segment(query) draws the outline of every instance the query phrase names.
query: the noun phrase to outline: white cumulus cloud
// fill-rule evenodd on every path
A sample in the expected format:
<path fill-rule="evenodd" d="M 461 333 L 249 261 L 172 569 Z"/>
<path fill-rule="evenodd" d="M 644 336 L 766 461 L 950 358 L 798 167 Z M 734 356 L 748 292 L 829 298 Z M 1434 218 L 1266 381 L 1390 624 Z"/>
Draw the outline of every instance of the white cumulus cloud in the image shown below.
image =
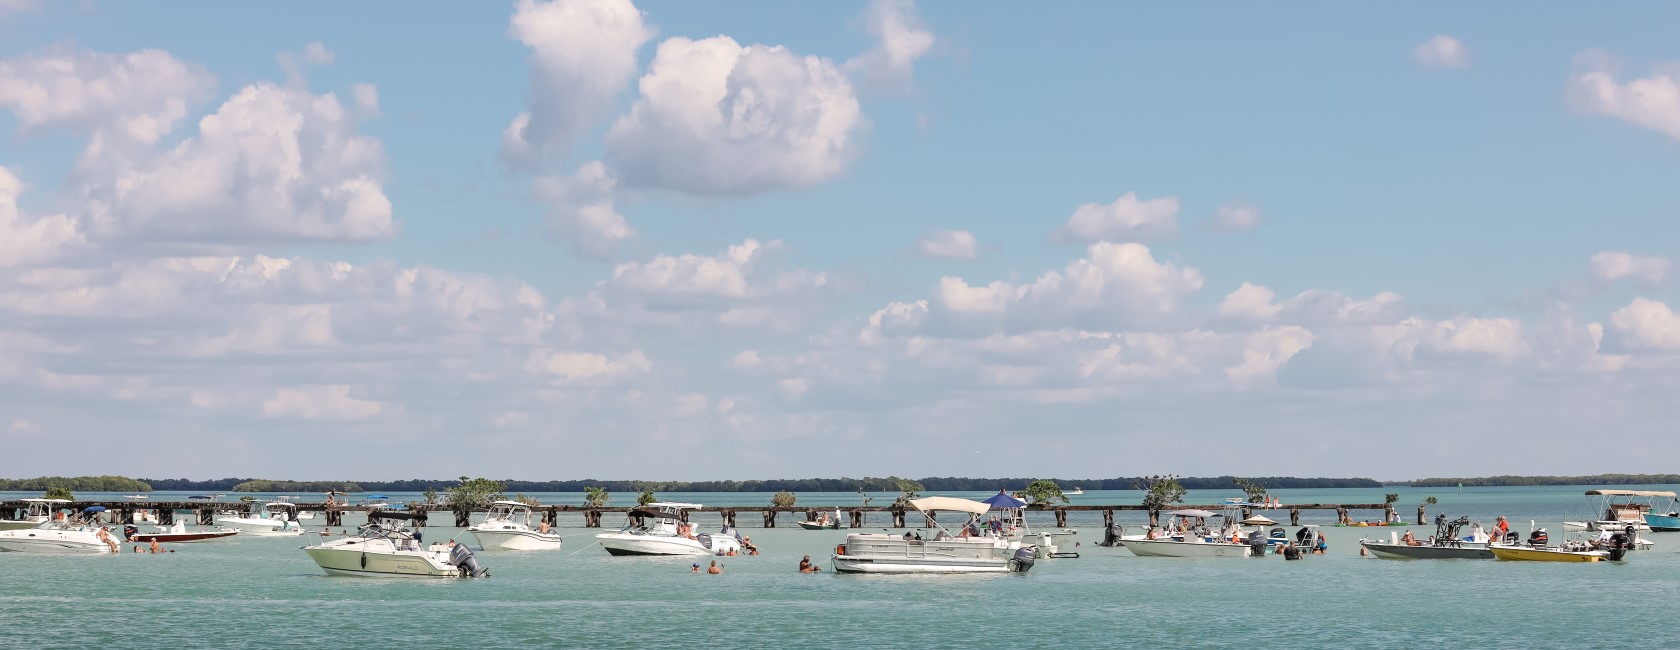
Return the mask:
<path fill-rule="evenodd" d="M 1650 285 L 1657 285 L 1663 283 L 1671 263 L 1666 257 L 1638 255 L 1620 251 L 1606 251 L 1594 254 L 1590 259 L 1590 274 L 1593 279 L 1608 282 L 1624 279 L 1634 279 Z"/>
<path fill-rule="evenodd" d="M 517 115 L 502 136 L 502 159 L 518 167 L 531 167 L 568 152 L 579 136 L 608 117 L 619 94 L 625 89 L 637 70 L 636 51 L 655 34 L 644 22 L 643 14 L 628 0 L 519 0 L 510 21 L 509 34 L 530 49 L 530 94 L 527 111 Z"/>
<path fill-rule="evenodd" d="M 1653 72 L 1650 76 L 1622 81 L 1618 80 L 1613 59 L 1607 53 L 1591 51 L 1577 55 L 1576 62 L 1584 69 L 1569 78 L 1568 96 L 1577 110 L 1616 118 L 1634 125 L 1655 130 L 1680 140 L 1680 85 L 1672 75 L 1666 72 Z"/>
<path fill-rule="evenodd" d="M 1652 351 L 1657 352 L 1680 352 L 1680 318 L 1666 303 L 1646 298 L 1636 298 L 1629 304 L 1612 313 L 1603 334 L 1605 347 L 1618 352 Z"/>
<path fill-rule="evenodd" d="M 109 54 L 83 50 L 60 49 L 38 54 L 28 54 L 0 60 L 0 106 L 16 115 L 19 129 L 26 133 L 57 127 L 107 138 L 121 138 L 149 145 L 175 129 L 193 106 L 209 99 L 216 78 L 201 66 L 181 62 L 163 50 L 149 49 L 126 54 Z"/>
<path fill-rule="evenodd" d="M 1101 241 L 1121 242 L 1128 241 L 1147 241 L 1169 238 L 1177 234 L 1177 215 L 1179 208 L 1177 197 L 1167 197 L 1139 200 L 1134 192 L 1128 192 L 1109 204 L 1086 204 L 1079 206 L 1057 233 L 1062 240 L 1087 243 Z"/>
<path fill-rule="evenodd" d="M 617 251 L 621 244 L 636 237 L 636 231 L 616 209 L 617 176 L 598 160 L 583 164 L 576 173 L 568 176 L 551 175 L 538 178 L 533 186 L 533 196 L 545 206 L 548 229 L 551 234 L 568 242 L 574 254 L 589 259 L 608 259 Z"/>
<path fill-rule="evenodd" d="M 914 62 L 931 50 L 935 42 L 935 36 L 920 24 L 912 0 L 872 0 L 865 14 L 869 31 L 876 39 L 876 46 L 845 63 L 845 68 L 858 76 L 864 86 L 890 92 L 903 92 L 909 90 Z"/>
<path fill-rule="evenodd" d="M 1227 204 L 1219 207 L 1210 223 L 1215 230 L 1222 233 L 1236 233 L 1252 231 L 1260 226 L 1263 222 L 1263 218 L 1258 209 L 1250 205 L 1238 204 Z"/>
<path fill-rule="evenodd" d="M 980 257 L 975 236 L 970 232 L 962 230 L 934 230 L 923 234 L 916 243 L 915 249 L 920 255 L 932 259 L 972 260 Z"/>
<path fill-rule="evenodd" d="M 639 82 L 640 95 L 628 114 L 619 117 L 605 137 L 607 159 L 628 184 L 710 196 L 740 196 L 780 189 L 805 187 L 834 178 L 844 170 L 855 154 L 854 132 L 864 123 L 850 80 L 829 60 L 813 56 L 800 56 L 781 46 L 741 45 L 725 35 L 699 40 L 676 37 L 661 42 L 650 66 Z"/>
<path fill-rule="evenodd" d="M 1416 61 L 1427 66 L 1447 68 L 1463 68 L 1468 66 L 1470 61 L 1468 49 L 1456 38 L 1446 35 L 1438 35 L 1418 45 L 1413 49 L 1413 56 Z"/>

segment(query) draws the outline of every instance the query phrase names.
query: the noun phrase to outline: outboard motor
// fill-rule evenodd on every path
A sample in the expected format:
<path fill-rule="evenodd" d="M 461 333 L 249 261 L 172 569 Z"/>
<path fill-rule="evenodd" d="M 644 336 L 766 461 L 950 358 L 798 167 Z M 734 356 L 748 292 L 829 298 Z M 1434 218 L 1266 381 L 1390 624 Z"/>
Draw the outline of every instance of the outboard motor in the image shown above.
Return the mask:
<path fill-rule="evenodd" d="M 1540 528 L 1531 533 L 1529 540 L 1531 546 L 1544 546 L 1549 542 L 1549 537 L 1545 528 Z"/>
<path fill-rule="evenodd" d="M 1023 546 L 1015 551 L 1012 558 L 1008 561 L 1007 566 L 1009 572 L 1016 573 L 1025 573 L 1031 569 L 1036 559 L 1037 551 L 1037 546 Z"/>
<path fill-rule="evenodd" d="M 1608 559 L 1615 561 L 1621 561 L 1629 549 L 1629 540 L 1625 533 L 1615 533 L 1610 538 L 1608 546 Z"/>
<path fill-rule="evenodd" d="M 708 533 L 700 533 L 695 536 L 696 541 L 704 548 L 709 550 L 713 550 L 712 535 Z"/>
<path fill-rule="evenodd" d="M 1504 542 L 1508 545 L 1516 545 L 1520 540 L 1520 535 L 1514 531 L 1508 531 L 1504 538 Z"/>
<path fill-rule="evenodd" d="M 462 577 L 487 577 L 489 573 L 487 568 L 478 564 L 473 552 L 464 544 L 457 544 L 452 547 L 450 554 L 450 562 L 457 567 Z"/>
<path fill-rule="evenodd" d="M 1122 534 L 1122 527 L 1118 524 L 1113 524 L 1106 529 L 1103 540 L 1099 542 L 1099 546 L 1108 547 L 1116 546 Z"/>
<path fill-rule="evenodd" d="M 1268 543 L 1264 534 L 1258 530 L 1250 531 L 1247 537 L 1247 543 L 1250 548 L 1250 555 L 1256 557 L 1263 557 Z"/>
<path fill-rule="evenodd" d="M 132 540 L 133 536 L 137 534 L 139 530 L 135 525 L 127 524 L 122 527 L 123 536 L 125 540 Z"/>

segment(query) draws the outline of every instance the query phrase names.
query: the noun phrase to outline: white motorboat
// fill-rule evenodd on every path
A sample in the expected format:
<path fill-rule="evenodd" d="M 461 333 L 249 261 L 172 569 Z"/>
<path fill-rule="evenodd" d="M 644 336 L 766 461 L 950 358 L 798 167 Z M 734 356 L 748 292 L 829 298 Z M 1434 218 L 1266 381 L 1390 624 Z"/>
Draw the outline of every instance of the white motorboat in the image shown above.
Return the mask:
<path fill-rule="evenodd" d="M 488 569 L 479 564 L 469 548 L 463 544 L 446 543 L 424 546 L 418 535 L 392 519 L 408 519 L 407 514 L 383 514 L 379 523 L 363 524 L 357 535 L 303 547 L 307 555 L 329 575 L 438 578 L 451 577 L 488 577 Z"/>
<path fill-rule="evenodd" d="M 154 541 L 161 543 L 175 543 L 194 542 L 229 538 L 238 534 L 239 530 L 216 527 L 188 530 L 183 521 L 178 520 L 171 526 L 154 526 L 153 532 L 141 532 L 136 525 L 124 525 L 123 532 L 125 539 L 132 542 L 147 543 Z"/>
<path fill-rule="evenodd" d="M 1263 554 L 1268 544 L 1263 533 L 1257 532 L 1245 537 L 1238 521 L 1240 514 L 1234 509 L 1229 509 L 1226 514 L 1218 515 L 1226 521 L 1216 532 L 1211 532 L 1198 522 L 1216 514 L 1206 510 L 1182 510 L 1163 513 L 1178 518 L 1176 525 L 1157 535 L 1153 527 L 1141 539 L 1134 536 L 1123 536 L 1117 540 L 1119 544 L 1139 557 L 1169 557 L 1192 558 L 1219 557 L 1250 557 Z"/>
<path fill-rule="evenodd" d="M 741 543 L 732 529 L 726 528 L 718 534 L 696 533 L 694 525 L 683 521 L 684 511 L 703 509 L 701 504 L 655 502 L 629 511 L 631 522 L 618 532 L 596 534 L 597 542 L 612 555 L 718 555 L 741 551 Z M 641 525 L 634 524 L 638 518 L 645 522 Z"/>
<path fill-rule="evenodd" d="M 1598 497 L 1603 514 L 1601 519 L 1594 521 L 1566 521 L 1563 525 L 1565 531 L 1608 531 L 1621 532 L 1631 525 L 1636 532 L 1651 531 L 1645 515 L 1653 510 L 1655 500 L 1659 498 L 1676 499 L 1676 493 L 1672 491 L 1660 491 L 1605 489 L 1586 490 L 1585 495 L 1589 497 Z"/>
<path fill-rule="evenodd" d="M 0 531 L 33 528 L 51 519 L 54 511 L 71 502 L 63 499 L 27 498 L 22 500 L 26 505 L 18 519 L 0 519 Z"/>
<path fill-rule="evenodd" d="M 248 535 L 261 536 L 288 536 L 303 535 L 304 527 L 297 519 L 297 505 L 282 501 L 265 503 L 256 516 L 222 516 L 215 519 L 218 525 L 228 528 L 233 528 Z"/>
<path fill-rule="evenodd" d="M 114 554 L 120 551 L 116 538 L 99 525 L 54 521 L 46 521 L 34 528 L 0 531 L 0 551 L 54 554 Z"/>
<path fill-rule="evenodd" d="M 562 536 L 549 532 L 546 525 L 541 525 L 536 531 L 529 526 L 533 510 L 526 504 L 514 501 L 496 501 L 491 504 L 489 514 L 483 522 L 466 529 L 472 533 L 484 549 L 523 550 L 559 550 L 562 545 Z"/>
<path fill-rule="evenodd" d="M 970 532 L 979 526 L 964 526 L 956 536 L 935 521 L 938 532 L 931 541 L 907 533 L 903 536 L 879 533 L 850 533 L 836 549 L 831 561 L 835 572 L 850 573 L 913 574 L 941 574 L 1026 572 L 1033 566 L 1038 548 L 989 532 L 977 535 Z M 918 511 L 929 513 L 941 510 L 963 512 L 976 516 L 985 514 L 991 507 L 986 503 L 951 497 L 928 497 L 909 501 Z"/>

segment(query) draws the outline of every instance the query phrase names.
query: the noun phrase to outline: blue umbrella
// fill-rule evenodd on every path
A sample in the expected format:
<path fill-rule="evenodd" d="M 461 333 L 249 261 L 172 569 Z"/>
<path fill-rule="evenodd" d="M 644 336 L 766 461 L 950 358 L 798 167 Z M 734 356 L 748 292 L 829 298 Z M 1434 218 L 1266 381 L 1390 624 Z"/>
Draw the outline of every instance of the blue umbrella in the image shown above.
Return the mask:
<path fill-rule="evenodd" d="M 982 501 L 989 506 L 992 510 L 1019 508 L 1024 507 L 1026 503 L 1007 494 L 1001 490 L 998 494 Z"/>
<path fill-rule="evenodd" d="M 91 513 L 102 512 L 106 510 L 106 508 L 102 506 L 91 506 L 84 509 L 84 512 Z"/>

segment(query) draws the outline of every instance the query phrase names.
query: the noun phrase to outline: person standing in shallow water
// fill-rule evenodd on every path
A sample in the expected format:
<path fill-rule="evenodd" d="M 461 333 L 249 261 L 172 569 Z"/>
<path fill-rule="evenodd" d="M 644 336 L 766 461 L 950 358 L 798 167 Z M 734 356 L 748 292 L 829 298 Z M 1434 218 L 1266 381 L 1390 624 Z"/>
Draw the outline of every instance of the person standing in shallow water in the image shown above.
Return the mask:
<path fill-rule="evenodd" d="M 710 566 L 707 571 L 708 574 L 719 574 L 723 573 L 722 567 L 718 564 L 716 560 L 712 560 Z"/>

